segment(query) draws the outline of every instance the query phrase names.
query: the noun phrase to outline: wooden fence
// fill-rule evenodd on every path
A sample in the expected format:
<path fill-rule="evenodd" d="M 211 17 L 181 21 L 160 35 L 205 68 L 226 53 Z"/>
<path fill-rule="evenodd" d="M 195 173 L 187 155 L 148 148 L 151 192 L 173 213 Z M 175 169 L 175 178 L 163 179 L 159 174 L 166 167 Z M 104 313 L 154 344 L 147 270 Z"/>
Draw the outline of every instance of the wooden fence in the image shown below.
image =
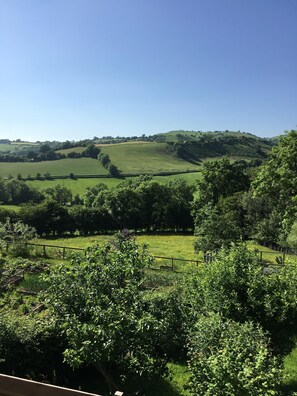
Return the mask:
<path fill-rule="evenodd" d="M 211 262 L 215 257 L 215 254 L 208 253 L 204 255 L 203 259 L 186 259 L 173 257 L 161 256 L 151 256 L 155 259 L 151 269 L 157 269 L 175 271 L 183 270 L 187 266 L 197 267 L 199 264 Z M 35 248 L 35 254 L 47 257 L 59 258 L 63 259 L 67 258 L 67 254 L 70 252 L 81 252 L 86 255 L 86 248 L 71 247 L 48 244 L 26 243 L 27 247 L 31 248 Z M 272 251 L 267 251 L 257 250 L 257 252 L 260 262 L 267 263 L 285 264 L 288 253 L 284 251 L 280 252 Z M 7 250 L 8 252 L 10 243 L 7 243 Z"/>
<path fill-rule="evenodd" d="M 98 396 L 100 395 L 62 387 L 52 385 L 38 382 L 26 379 L 0 374 L 0 396 Z M 118 391 L 114 393 L 114 396 L 124 396 L 123 392 Z"/>

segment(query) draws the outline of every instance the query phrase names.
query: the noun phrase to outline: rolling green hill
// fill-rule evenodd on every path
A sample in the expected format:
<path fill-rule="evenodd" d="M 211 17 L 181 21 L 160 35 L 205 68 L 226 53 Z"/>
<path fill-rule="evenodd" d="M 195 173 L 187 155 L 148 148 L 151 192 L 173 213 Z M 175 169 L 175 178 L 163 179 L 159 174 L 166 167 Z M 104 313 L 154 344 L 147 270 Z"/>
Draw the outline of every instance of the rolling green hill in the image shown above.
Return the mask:
<path fill-rule="evenodd" d="M 199 170 L 199 166 L 190 163 L 176 156 L 169 146 L 165 143 L 145 142 L 140 142 L 138 143 L 127 143 L 101 146 L 102 153 L 109 155 L 111 162 L 117 166 L 121 172 L 126 173 L 139 174 L 165 172 L 175 172 Z"/>
<path fill-rule="evenodd" d="M 156 141 L 165 142 L 173 147 L 174 152 L 181 158 L 194 164 L 197 164 L 206 158 L 211 158 L 223 156 L 235 157 L 238 159 L 262 159 L 266 158 L 274 143 L 274 141 L 269 139 L 263 139 L 251 134 L 231 131 L 219 132 L 220 131 L 210 132 L 180 131 L 171 131 L 171 132 L 155 135 Z"/>
<path fill-rule="evenodd" d="M 209 159 L 216 159 L 226 155 L 232 159 L 265 159 L 273 146 L 273 140 L 259 138 L 253 134 L 229 131 L 219 132 L 172 131 L 148 137 L 156 141 L 145 141 L 137 140 L 115 144 L 97 144 L 103 154 L 108 154 L 112 163 L 119 169 L 123 176 L 128 175 L 192 172 L 200 171 L 202 162 Z M 108 172 L 98 160 L 89 158 L 68 158 L 58 160 L 35 162 L 0 162 L 0 177 L 16 176 L 19 172 L 23 177 L 34 176 L 38 173 L 42 174 L 49 173 L 53 176 L 67 176 L 71 173 L 77 176 L 90 175 L 108 176 Z M 80 153 L 85 150 L 85 147 L 75 147 L 58 151 L 67 155 L 71 150 Z M 6 147 L 13 148 L 27 143 L 16 144 L 0 144 L 0 152 Z"/>

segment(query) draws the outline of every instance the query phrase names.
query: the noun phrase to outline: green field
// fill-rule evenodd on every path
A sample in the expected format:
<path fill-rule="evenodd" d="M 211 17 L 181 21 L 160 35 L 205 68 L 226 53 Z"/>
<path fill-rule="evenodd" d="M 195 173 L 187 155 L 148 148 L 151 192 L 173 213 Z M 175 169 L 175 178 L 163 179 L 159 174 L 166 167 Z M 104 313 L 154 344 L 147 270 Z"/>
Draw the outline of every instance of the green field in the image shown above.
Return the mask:
<path fill-rule="evenodd" d="M 11 151 L 22 148 L 23 147 L 27 147 L 39 145 L 37 143 L 25 142 L 19 142 L 21 143 L 3 144 L 1 142 L 0 147 L 0 152 L 2 151 L 4 152 Z"/>
<path fill-rule="evenodd" d="M 15 205 L 0 205 L 0 209 L 4 209 L 13 211 L 18 212 L 20 210 L 21 206 Z"/>
<path fill-rule="evenodd" d="M 174 153 L 169 151 L 167 144 L 145 142 L 147 143 L 128 143 L 102 146 L 98 145 L 104 154 L 108 154 L 111 160 L 111 162 L 117 166 L 122 173 L 133 173 L 137 174 L 154 173 L 165 171 L 175 172 L 191 170 L 199 170 L 200 167 L 183 160 L 174 155 Z"/>
<path fill-rule="evenodd" d="M 40 180 L 26 181 L 27 184 L 40 190 L 50 187 L 53 187 L 58 184 L 65 187 L 70 189 L 74 195 L 78 194 L 81 196 L 83 195 L 87 187 L 92 187 L 99 183 L 104 183 L 110 188 L 114 187 L 122 181 L 122 179 L 120 179 L 105 177 L 107 178 L 92 178 L 70 179 L 64 179 L 44 180 Z"/>
<path fill-rule="evenodd" d="M 35 176 L 37 173 L 44 174 L 48 172 L 52 175 L 57 176 L 68 175 L 73 172 L 76 175 L 93 175 L 98 174 L 103 175 L 107 175 L 108 171 L 104 168 L 98 160 L 88 158 L 70 159 L 54 160 L 56 161 L 30 162 L 0 162 L 0 177 L 6 177 L 10 175 L 15 176 L 20 172 L 23 177 L 27 177 L 28 175 Z"/>
<path fill-rule="evenodd" d="M 74 195 L 78 194 L 82 196 L 87 187 L 92 187 L 98 183 L 102 183 L 106 184 L 109 189 L 128 179 L 133 179 L 133 177 L 121 178 L 113 178 L 107 177 L 105 178 L 90 178 L 66 179 L 44 180 L 37 180 L 27 181 L 26 183 L 40 190 L 45 188 L 52 187 L 58 184 L 66 187 L 70 189 Z M 197 172 L 191 173 L 166 176 L 154 176 L 153 179 L 158 181 L 161 183 L 166 183 L 170 181 L 174 180 L 178 178 L 184 180 L 190 184 L 196 185 L 195 184 L 201 177 L 201 172 Z"/>
<path fill-rule="evenodd" d="M 203 260 L 203 253 L 196 254 L 194 250 L 194 244 L 196 237 L 192 235 L 176 234 L 162 234 L 152 235 L 143 234 L 145 235 L 138 234 L 136 237 L 136 242 L 140 245 L 147 245 L 149 253 L 155 256 L 161 256 L 177 258 L 189 260 Z M 57 238 L 40 238 L 36 240 L 36 243 L 41 244 L 51 244 L 59 246 L 85 248 L 93 245 L 96 243 L 103 244 L 109 241 L 113 238 L 111 235 L 94 235 L 96 236 L 81 237 L 81 236 Z M 262 251 L 263 260 L 276 264 L 275 258 L 283 255 L 281 253 L 251 242 L 248 243 L 251 250 L 257 249 Z M 297 261 L 297 255 L 290 255 L 286 254 L 286 260 Z"/>
<path fill-rule="evenodd" d="M 196 260 L 199 255 L 195 254 L 193 244 L 196 237 L 189 235 L 169 235 L 138 235 L 136 238 L 136 242 L 140 245 L 146 244 L 150 253 L 155 256 L 162 256 L 186 259 L 191 259 Z M 38 238 L 35 243 L 44 244 L 51 244 L 61 246 L 85 248 L 85 247 L 94 245 L 96 243 L 103 244 L 109 241 L 113 238 L 111 235 L 97 235 L 93 236 L 85 237 L 76 236 L 78 237 L 54 238 Z"/>
<path fill-rule="evenodd" d="M 59 150 L 55 151 L 58 153 L 67 155 L 68 154 L 72 152 L 81 153 L 84 151 L 85 151 L 86 147 L 75 147 L 71 148 Z"/>

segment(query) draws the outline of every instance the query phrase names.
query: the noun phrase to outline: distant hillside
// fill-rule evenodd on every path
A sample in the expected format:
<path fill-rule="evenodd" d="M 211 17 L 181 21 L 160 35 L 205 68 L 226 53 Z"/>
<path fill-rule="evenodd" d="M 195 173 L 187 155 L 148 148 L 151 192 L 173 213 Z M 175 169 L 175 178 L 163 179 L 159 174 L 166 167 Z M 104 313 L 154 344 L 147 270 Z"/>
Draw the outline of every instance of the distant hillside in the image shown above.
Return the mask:
<path fill-rule="evenodd" d="M 181 158 L 192 163 L 197 163 L 206 158 L 225 156 L 238 157 L 242 157 L 246 159 L 265 159 L 276 141 L 269 139 L 263 139 L 249 133 L 242 132 L 226 131 L 222 132 L 218 131 L 213 132 L 177 131 L 171 131 L 169 132 L 155 135 L 155 141 L 161 142 L 165 142 L 173 147 L 173 151 Z"/>
<path fill-rule="evenodd" d="M 258 160 L 251 165 L 257 165 L 259 161 L 266 158 L 277 139 L 263 139 L 249 133 L 229 131 L 219 132 L 184 131 L 180 130 L 153 135 L 131 138 L 109 137 L 102 140 L 96 137 L 92 140 L 88 140 L 76 142 L 50 142 L 35 144 L 24 142 L 7 142 L 3 139 L 0 145 L 0 177 L 15 176 L 20 173 L 24 177 L 47 173 L 58 176 L 66 176 L 72 173 L 78 176 L 88 175 L 107 176 L 108 172 L 97 159 L 97 155 L 91 158 L 79 158 L 86 149 L 94 144 L 101 149 L 101 153 L 109 156 L 111 163 L 124 175 L 155 174 L 168 174 L 201 171 L 201 162 L 226 156 L 233 160 Z"/>
<path fill-rule="evenodd" d="M 191 164 L 183 159 L 178 157 L 172 150 L 171 146 L 165 143 L 147 142 L 130 142 L 128 143 L 112 144 L 100 146 L 102 153 L 108 154 L 112 163 L 116 165 L 120 171 L 124 173 L 135 174 L 155 173 L 166 172 L 182 172 L 199 170 L 196 164 Z"/>

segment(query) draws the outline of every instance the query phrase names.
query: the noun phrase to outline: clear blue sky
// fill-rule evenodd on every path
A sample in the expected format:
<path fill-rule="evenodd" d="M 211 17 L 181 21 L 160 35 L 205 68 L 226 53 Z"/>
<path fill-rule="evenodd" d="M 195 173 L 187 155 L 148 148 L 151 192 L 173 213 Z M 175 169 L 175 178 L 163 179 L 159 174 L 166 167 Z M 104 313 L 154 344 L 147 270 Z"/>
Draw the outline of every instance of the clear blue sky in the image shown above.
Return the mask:
<path fill-rule="evenodd" d="M 297 0 L 0 0 L 0 138 L 35 140 L 59 140 L 89 138 L 106 135 L 125 136 L 157 133 L 177 129 L 202 130 L 239 130 L 254 133 L 260 136 L 274 136 L 288 129 L 297 129 Z"/>

